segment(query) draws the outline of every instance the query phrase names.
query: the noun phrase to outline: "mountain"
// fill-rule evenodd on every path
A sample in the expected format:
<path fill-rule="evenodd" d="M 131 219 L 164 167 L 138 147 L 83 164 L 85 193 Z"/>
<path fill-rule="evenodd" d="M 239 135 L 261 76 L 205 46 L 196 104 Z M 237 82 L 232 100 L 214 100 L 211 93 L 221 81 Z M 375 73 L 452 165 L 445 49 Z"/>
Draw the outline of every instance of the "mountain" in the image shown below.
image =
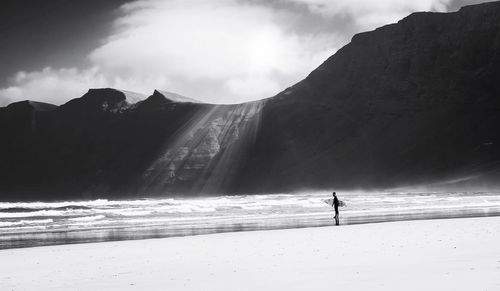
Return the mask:
<path fill-rule="evenodd" d="M 362 187 L 389 187 L 405 184 L 422 184 L 471 177 L 486 183 L 498 176 L 500 156 L 500 83 L 500 2 L 493 2 L 463 8 L 455 13 L 415 13 L 397 23 L 354 36 L 351 42 L 327 60 L 304 80 L 266 102 L 262 115 L 262 129 L 252 153 L 252 162 L 247 173 L 263 189 L 289 190 L 301 188 Z M 272 163 L 261 162 L 272 159 Z"/>
<path fill-rule="evenodd" d="M 500 1 L 465 7 L 455 13 L 415 13 L 396 23 L 354 36 L 351 42 L 327 60 L 304 80 L 269 99 L 241 104 L 227 105 L 206 104 L 177 94 L 157 90 L 147 98 L 112 89 L 92 89 L 86 94 L 59 107 L 26 101 L 0 108 L 0 152 L 0 200 L 92 198 L 167 195 L 183 195 L 279 192 L 315 189 L 369 189 L 417 185 L 498 186 L 500 175 L 500 82 Z"/>
<path fill-rule="evenodd" d="M 0 110 L 0 134 L 6 137 L 0 145 L 0 152 L 4 153 L 0 165 L 2 199 L 58 199 L 92 197 L 111 195 L 111 191 L 125 190 L 126 181 L 140 174 L 156 156 L 167 138 L 185 123 L 189 117 L 201 109 L 189 103 L 174 103 L 161 96 L 154 95 L 136 103 L 130 103 L 125 93 L 112 89 L 92 89 L 80 98 L 74 99 L 48 112 L 38 112 L 27 104 L 23 107 L 10 105 Z M 26 117 L 31 117 L 30 122 L 26 122 Z M 20 126 L 27 123 L 34 126 Z M 29 116 L 26 112 L 36 112 Z"/>

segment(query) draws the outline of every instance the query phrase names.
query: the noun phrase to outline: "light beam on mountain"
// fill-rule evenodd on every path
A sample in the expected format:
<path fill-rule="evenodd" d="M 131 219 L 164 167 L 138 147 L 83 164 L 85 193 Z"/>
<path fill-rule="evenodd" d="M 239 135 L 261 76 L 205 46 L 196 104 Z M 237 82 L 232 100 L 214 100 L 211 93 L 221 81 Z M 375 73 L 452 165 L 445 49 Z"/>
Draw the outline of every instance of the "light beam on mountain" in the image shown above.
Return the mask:
<path fill-rule="evenodd" d="M 144 172 L 144 182 L 141 191 L 148 193 L 161 193 L 175 190 L 177 186 L 190 188 L 192 192 L 209 193 L 231 183 L 232 178 L 241 165 L 241 158 L 245 156 L 245 152 L 253 143 L 258 132 L 260 124 L 260 117 L 263 101 L 232 105 L 206 105 L 183 127 L 168 141 L 163 154 Z"/>

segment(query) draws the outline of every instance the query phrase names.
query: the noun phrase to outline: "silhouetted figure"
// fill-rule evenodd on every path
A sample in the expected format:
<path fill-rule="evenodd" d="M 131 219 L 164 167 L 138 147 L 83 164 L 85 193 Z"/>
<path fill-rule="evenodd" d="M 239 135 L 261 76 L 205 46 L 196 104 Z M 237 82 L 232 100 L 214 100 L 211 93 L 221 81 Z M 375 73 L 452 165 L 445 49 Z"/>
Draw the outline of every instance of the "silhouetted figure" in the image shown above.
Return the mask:
<path fill-rule="evenodd" d="M 335 212 L 335 221 L 336 225 L 339 225 L 339 201 L 336 195 L 336 192 L 333 192 L 333 200 L 334 198 L 333 204 Z"/>

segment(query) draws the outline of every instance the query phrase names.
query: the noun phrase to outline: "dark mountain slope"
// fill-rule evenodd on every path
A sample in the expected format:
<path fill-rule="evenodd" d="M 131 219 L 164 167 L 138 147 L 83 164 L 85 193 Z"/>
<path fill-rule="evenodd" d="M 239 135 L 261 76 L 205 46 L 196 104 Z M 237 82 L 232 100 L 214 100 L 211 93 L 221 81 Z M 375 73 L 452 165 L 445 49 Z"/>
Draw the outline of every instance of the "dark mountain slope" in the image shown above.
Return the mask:
<path fill-rule="evenodd" d="M 195 113 L 202 109 L 188 103 L 176 104 L 159 95 L 154 95 L 141 102 L 133 104 L 128 103 L 124 93 L 111 89 L 93 89 L 80 98 L 72 100 L 52 111 L 49 115 L 36 118 L 36 123 L 40 125 L 25 138 L 21 131 L 8 120 L 25 120 L 20 117 L 11 118 L 22 113 L 17 108 L 5 107 L 0 113 L 0 119 L 8 121 L 0 123 L 0 134 L 6 137 L 0 146 L 0 150 L 3 154 L 0 171 L 2 178 L 0 186 L 3 196 L 10 199 L 19 197 L 23 199 L 52 199 L 76 197 L 96 197 L 113 196 L 112 192 L 126 192 L 129 180 L 142 173 L 163 147 L 166 140 Z M 14 138 L 19 135 L 25 139 Z"/>

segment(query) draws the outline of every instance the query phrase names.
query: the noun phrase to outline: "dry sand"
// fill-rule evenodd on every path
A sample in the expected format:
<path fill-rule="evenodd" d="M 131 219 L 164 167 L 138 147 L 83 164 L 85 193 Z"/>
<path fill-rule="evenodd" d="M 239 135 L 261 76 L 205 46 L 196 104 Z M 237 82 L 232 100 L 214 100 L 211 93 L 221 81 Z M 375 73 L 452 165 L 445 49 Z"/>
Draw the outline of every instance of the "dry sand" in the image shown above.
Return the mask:
<path fill-rule="evenodd" d="M 398 222 L 331 227 L 231 233 L 160 239 L 56 246 L 5 250 L 0 250 L 0 290 L 351 290 L 500 290 L 500 217 Z"/>

